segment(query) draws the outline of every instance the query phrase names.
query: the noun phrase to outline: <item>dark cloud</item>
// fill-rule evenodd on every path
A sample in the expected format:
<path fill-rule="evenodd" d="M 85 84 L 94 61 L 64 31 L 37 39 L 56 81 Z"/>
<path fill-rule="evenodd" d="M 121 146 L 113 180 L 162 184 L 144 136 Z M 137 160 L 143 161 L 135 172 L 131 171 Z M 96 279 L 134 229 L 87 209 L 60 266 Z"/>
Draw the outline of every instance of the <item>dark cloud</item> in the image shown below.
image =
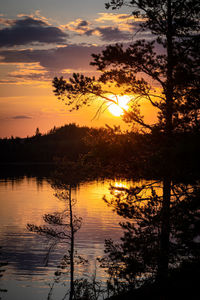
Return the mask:
<path fill-rule="evenodd" d="M 12 119 L 32 119 L 32 117 L 24 115 L 16 115 L 18 116 L 13 116 Z"/>
<path fill-rule="evenodd" d="M 29 74 L 19 74 L 21 73 L 17 74 L 9 74 L 9 78 L 14 81 L 13 78 L 15 79 L 15 82 L 18 82 L 20 78 L 21 82 L 29 80 L 42 81 L 48 81 L 53 78 L 52 77 L 51 72 L 42 72 L 42 71 L 39 73 L 30 72 Z"/>
<path fill-rule="evenodd" d="M 42 20 L 31 18 L 33 17 L 28 17 L 28 16 L 23 19 L 20 19 L 15 21 L 15 26 L 21 27 L 36 26 L 48 26 L 48 24 Z"/>
<path fill-rule="evenodd" d="M 131 38 L 131 34 L 127 33 L 128 32 L 121 31 L 116 27 L 97 27 L 94 29 L 92 29 L 85 32 L 85 34 L 89 36 L 95 33 L 95 32 L 99 32 L 101 40 L 108 42 L 125 40 L 129 40 Z"/>
<path fill-rule="evenodd" d="M 107 27 L 105 28 L 100 28 L 98 29 L 101 35 L 101 39 L 104 41 L 114 41 L 125 40 L 130 39 L 131 35 L 129 33 L 125 33 L 125 32 L 119 30 L 118 28 Z"/>
<path fill-rule="evenodd" d="M 53 70 L 74 69 L 81 70 L 90 68 L 95 69 L 89 66 L 89 62 L 91 61 L 91 53 L 99 53 L 104 48 L 102 47 L 79 45 L 73 44 L 75 45 L 71 45 L 64 47 L 56 48 L 48 50 L 29 50 L 31 49 L 23 50 L 14 50 L 0 51 L 0 56 L 2 57 L 1 62 L 6 63 L 30 63 L 37 62 L 44 68 L 49 70 Z"/>
<path fill-rule="evenodd" d="M 56 27 L 50 26 L 42 20 L 35 19 L 30 17 L 27 17 L 23 19 L 15 20 L 11 26 L 0 29 L 0 47 L 8 46 L 23 45 L 29 44 L 34 42 L 45 43 L 62 43 L 66 42 L 67 34 L 60 29 Z"/>
<path fill-rule="evenodd" d="M 123 20 L 126 19 L 124 20 L 129 19 L 133 16 L 129 15 L 119 15 L 118 18 Z"/>
<path fill-rule="evenodd" d="M 88 26 L 89 24 L 87 21 L 84 20 L 80 21 L 80 22 L 77 27 L 77 28 L 84 27 Z"/>

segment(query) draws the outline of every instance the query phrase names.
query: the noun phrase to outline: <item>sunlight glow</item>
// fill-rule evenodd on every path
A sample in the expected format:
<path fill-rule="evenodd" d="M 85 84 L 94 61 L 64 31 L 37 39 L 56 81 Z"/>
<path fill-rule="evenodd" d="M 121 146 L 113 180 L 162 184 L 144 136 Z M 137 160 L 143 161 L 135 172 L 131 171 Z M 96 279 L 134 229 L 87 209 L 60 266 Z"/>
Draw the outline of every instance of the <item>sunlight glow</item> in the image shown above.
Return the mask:
<path fill-rule="evenodd" d="M 108 110 L 115 116 L 120 116 L 124 114 L 124 113 L 123 109 L 128 110 L 128 102 L 130 101 L 130 97 L 126 95 L 122 96 L 117 96 L 118 100 L 118 104 L 113 104 L 115 103 L 111 104 L 109 102 L 108 106 Z M 113 95 L 110 96 L 111 99 L 116 100 L 115 96 Z"/>
<path fill-rule="evenodd" d="M 121 193 L 120 187 L 121 188 L 123 188 L 128 189 L 129 187 L 129 183 L 128 185 L 126 181 L 115 181 L 113 185 L 112 185 L 114 189 L 114 194 L 117 195 Z"/>

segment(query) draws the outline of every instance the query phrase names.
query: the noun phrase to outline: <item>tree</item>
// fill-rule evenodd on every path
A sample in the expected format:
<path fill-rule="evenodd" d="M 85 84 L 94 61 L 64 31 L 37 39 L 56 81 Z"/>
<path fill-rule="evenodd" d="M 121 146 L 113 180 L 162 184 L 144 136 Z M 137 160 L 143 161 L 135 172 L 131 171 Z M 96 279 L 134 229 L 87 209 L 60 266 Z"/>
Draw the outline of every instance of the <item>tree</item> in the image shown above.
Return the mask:
<path fill-rule="evenodd" d="M 39 128 L 37 126 L 35 134 L 36 137 L 42 136 L 41 135 Z"/>
<path fill-rule="evenodd" d="M 75 252 L 74 248 L 75 238 L 75 233 L 80 229 L 81 225 L 81 218 L 76 217 L 73 213 L 73 205 L 75 204 L 75 200 L 71 196 L 72 187 L 70 184 L 68 187 L 57 192 L 56 195 L 59 199 L 66 202 L 66 207 L 64 211 L 60 213 L 57 212 L 53 214 L 45 214 L 43 218 L 47 225 L 38 226 L 33 224 L 27 224 L 28 231 L 34 232 L 38 234 L 46 237 L 49 239 L 50 243 L 49 249 L 47 255 L 47 262 L 49 257 L 50 252 L 60 243 L 67 244 L 69 248 L 68 250 L 68 254 L 64 255 L 60 267 L 61 270 L 66 268 L 66 266 L 70 265 L 70 292 L 69 299 L 72 300 L 74 297 L 74 276 Z M 56 273 L 57 276 L 62 275 L 60 271 Z M 52 290 L 50 290 L 51 295 Z"/>
<path fill-rule="evenodd" d="M 174 132 L 199 130 L 200 111 L 199 100 L 199 44 L 199 21 L 200 3 L 196 0 L 116 0 L 112 0 L 106 4 L 107 8 L 117 9 L 125 5 L 130 7 L 136 21 L 140 20 L 141 33 L 145 32 L 150 34 L 150 41 L 138 40 L 128 46 L 118 45 L 109 45 L 101 54 L 94 54 L 92 65 L 96 66 L 98 70 L 102 72 L 98 79 L 76 74 L 68 82 L 61 78 L 54 78 L 53 84 L 55 88 L 55 94 L 74 110 L 86 105 L 90 105 L 95 99 L 102 99 L 97 115 L 102 111 L 103 105 L 111 103 L 119 104 L 118 97 L 125 94 L 132 95 L 130 102 L 130 109 L 124 112 L 124 117 L 125 122 L 137 123 L 143 131 L 158 132 L 163 138 L 164 142 L 160 149 L 160 169 L 165 170 L 162 174 L 163 188 L 161 214 L 159 256 L 159 264 L 157 274 L 157 279 L 163 287 L 166 283 L 168 274 L 169 256 L 170 214 L 172 183 L 174 174 L 172 152 L 173 138 Z M 146 99 L 158 112 L 158 120 L 156 124 L 147 124 L 141 115 L 139 104 L 142 99 Z"/>
<path fill-rule="evenodd" d="M 63 211 L 50 214 L 45 214 L 43 217 L 45 224 L 40 226 L 33 224 L 27 224 L 27 229 L 32 232 L 36 233 L 47 238 L 49 245 L 46 257 L 46 263 L 48 263 L 50 253 L 60 244 L 66 245 L 66 253 L 63 257 L 57 271 L 55 273 L 56 278 L 55 282 L 51 285 L 48 298 L 50 300 L 53 291 L 54 283 L 61 279 L 62 274 L 66 275 L 66 269 L 70 276 L 69 300 L 76 299 L 76 294 L 84 292 L 84 288 L 92 289 L 88 281 L 88 287 L 85 283 L 81 288 L 81 279 L 75 279 L 75 265 L 87 264 L 87 260 L 83 257 L 77 254 L 75 247 L 75 235 L 82 225 L 82 218 L 75 215 L 74 208 L 76 201 L 72 196 L 72 191 L 82 182 L 84 182 L 95 177 L 89 177 L 88 173 L 88 169 L 84 168 L 81 164 L 70 161 L 67 162 L 57 167 L 50 181 L 52 188 L 56 190 L 55 196 L 61 201 L 65 202 L 65 208 Z M 93 289 L 95 289 L 95 283 L 98 287 L 98 282 L 93 277 Z M 68 294 L 68 290 L 63 298 L 64 300 Z"/>
<path fill-rule="evenodd" d="M 119 224 L 123 230 L 123 235 L 121 239 L 121 242 L 115 243 L 111 240 L 106 240 L 105 247 L 105 255 L 101 260 L 101 266 L 105 268 L 109 274 L 111 283 L 114 287 L 123 284 L 128 284 L 128 289 L 135 289 L 144 281 L 155 279 L 157 268 L 157 260 L 159 245 L 159 238 L 161 218 L 160 214 L 161 202 L 161 198 L 156 193 L 154 189 L 155 184 L 148 184 L 150 185 L 138 186 L 130 189 L 124 188 L 119 188 L 111 187 L 112 198 L 110 200 L 104 199 L 119 215 L 124 217 L 124 221 Z M 147 196 L 143 196 L 147 191 Z"/>
<path fill-rule="evenodd" d="M 93 55 L 94 60 L 91 64 L 97 67 L 103 73 L 98 79 L 76 74 L 67 82 L 61 78 L 54 78 L 53 84 L 55 88 L 55 94 L 61 98 L 66 96 L 69 100 L 66 104 L 71 106 L 71 109 L 78 109 L 84 105 L 90 105 L 97 97 L 102 98 L 104 102 L 113 103 L 118 104 L 118 93 L 115 92 L 118 87 L 119 94 L 127 94 L 134 95 L 130 102 L 132 110 L 125 112 L 125 117 L 130 121 L 139 123 L 141 126 L 150 130 L 153 127 L 143 122 L 138 110 L 138 100 L 146 98 L 153 106 L 159 110 L 159 124 L 163 131 L 175 129 L 187 124 L 191 124 L 191 118 L 186 119 L 183 124 L 182 118 L 186 111 L 192 110 L 198 123 L 199 117 L 199 100 L 198 96 L 199 88 L 199 55 L 198 51 L 199 41 L 199 37 L 197 33 L 199 26 L 199 1 L 190 0 L 186 1 L 130 1 L 116 0 L 106 5 L 115 9 L 127 4 L 133 7 L 133 14 L 137 17 L 144 20 L 141 25 L 141 31 L 151 31 L 151 41 L 139 40 L 125 48 L 121 45 L 109 45 L 101 54 Z M 151 77 L 152 85 L 147 81 Z M 155 93 L 155 86 L 160 88 Z M 116 97 L 109 97 L 114 94 Z"/>
<path fill-rule="evenodd" d="M 133 187 L 129 189 L 125 188 L 121 188 L 111 187 L 112 199 L 104 199 L 119 215 L 124 217 L 124 222 L 119 223 L 123 230 L 123 235 L 120 242 L 116 243 L 111 240 L 106 240 L 105 246 L 105 254 L 101 262 L 102 267 L 106 268 L 113 286 L 119 285 L 122 283 L 128 284 L 128 289 L 134 289 L 139 287 L 143 284 L 147 285 L 147 283 L 152 285 L 157 276 L 160 235 L 162 224 L 162 197 L 160 190 L 159 182 L 151 182 L 151 183 Z M 185 263 L 192 265 L 199 261 L 200 255 L 199 241 L 198 234 L 199 236 L 200 215 L 199 211 L 200 187 L 198 180 L 196 183 L 190 184 L 177 183 L 173 185 L 172 194 L 173 201 L 170 207 L 170 225 L 169 258 L 170 266 L 172 271 Z"/>

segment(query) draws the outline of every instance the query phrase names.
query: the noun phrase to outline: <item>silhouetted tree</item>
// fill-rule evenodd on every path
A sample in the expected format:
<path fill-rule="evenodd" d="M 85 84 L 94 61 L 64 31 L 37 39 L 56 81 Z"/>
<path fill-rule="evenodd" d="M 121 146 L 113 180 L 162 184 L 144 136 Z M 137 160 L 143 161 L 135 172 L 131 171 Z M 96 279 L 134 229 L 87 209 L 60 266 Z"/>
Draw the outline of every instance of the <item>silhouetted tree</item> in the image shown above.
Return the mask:
<path fill-rule="evenodd" d="M 45 214 L 43 218 L 46 224 L 41 226 L 30 224 L 27 225 L 28 230 L 48 238 L 50 244 L 47 254 L 47 263 L 48 261 L 50 252 L 60 243 L 66 244 L 68 246 L 67 253 L 63 257 L 57 271 L 56 270 L 55 276 L 57 277 L 56 282 L 64 274 L 66 274 L 66 270 L 70 269 L 70 279 L 69 300 L 75 299 L 75 293 L 77 294 L 83 292 L 84 288 L 80 289 L 79 280 L 74 280 L 75 265 L 79 266 L 87 263 L 87 260 L 77 254 L 75 250 L 75 233 L 81 228 L 82 218 L 75 215 L 73 209 L 77 199 L 72 198 L 72 190 L 76 189 L 78 185 L 82 182 L 89 180 L 90 177 L 87 169 L 80 164 L 68 161 L 64 165 L 62 164 L 55 170 L 54 175 L 50 180 L 51 186 L 56 190 L 55 194 L 57 198 L 65 203 L 66 206 L 63 212 L 56 212 L 53 214 Z M 51 295 L 53 291 L 54 283 L 51 286 L 48 299 L 51 299 Z M 88 289 L 91 289 L 91 285 L 88 281 Z M 96 283 L 98 287 L 98 282 L 94 281 L 93 289 Z M 67 296 L 68 292 L 67 292 L 63 299 Z"/>
<path fill-rule="evenodd" d="M 57 192 L 56 195 L 58 198 L 66 203 L 66 208 L 62 213 L 57 212 L 53 214 L 45 214 L 43 218 L 47 225 L 38 226 L 33 224 L 28 224 L 27 227 L 29 231 L 34 232 L 38 234 L 46 237 L 49 239 L 50 243 L 49 249 L 47 255 L 47 261 L 50 253 L 59 243 L 67 244 L 69 248 L 68 250 L 68 254 L 64 255 L 64 256 L 61 262 L 60 269 L 65 269 L 69 264 L 70 268 L 70 288 L 69 299 L 72 300 L 74 293 L 74 267 L 75 259 L 74 240 L 74 236 L 76 232 L 80 229 L 81 225 L 81 218 L 76 217 L 73 212 L 73 205 L 75 204 L 75 200 L 71 196 L 72 188 L 70 184 L 68 187 Z M 56 273 L 57 276 L 61 274 L 61 271 Z"/>
<path fill-rule="evenodd" d="M 91 64 L 97 67 L 102 73 L 98 79 L 76 74 L 68 82 L 61 78 L 54 78 L 53 84 L 55 88 L 54 93 L 73 109 L 78 109 L 85 105 L 90 105 L 95 100 L 100 99 L 104 100 L 96 114 L 101 112 L 103 105 L 110 103 L 118 104 L 118 95 L 132 95 L 130 102 L 130 110 L 124 112 L 124 121 L 139 124 L 144 131 L 156 131 L 163 135 L 164 141 L 160 151 L 160 169 L 164 170 L 163 175 L 163 194 L 161 211 L 160 254 L 157 276 L 161 286 L 165 284 L 168 276 L 170 220 L 171 188 L 173 173 L 172 154 L 173 135 L 175 131 L 186 130 L 199 130 L 199 99 L 198 95 L 199 87 L 199 37 L 198 33 L 200 5 L 198 0 L 175 1 L 169 0 L 135 1 L 111 0 L 105 7 L 116 9 L 126 5 L 130 7 L 135 18 L 139 18 L 141 32 L 151 33 L 150 41 L 138 40 L 126 47 L 118 44 L 108 46 L 102 53 L 93 55 L 94 60 Z M 148 100 L 158 112 L 158 122 L 154 124 L 149 124 L 145 122 L 140 112 L 139 102 L 142 98 Z"/>
<path fill-rule="evenodd" d="M 115 243 L 111 240 L 106 240 L 105 247 L 105 256 L 101 260 L 101 264 L 107 271 L 110 276 L 110 280 L 114 288 L 123 283 L 128 285 L 128 289 L 134 289 L 139 287 L 144 284 L 152 287 L 157 275 L 159 264 L 158 260 L 159 254 L 160 233 L 162 224 L 162 201 L 161 188 L 158 182 L 154 182 L 147 184 L 134 187 L 129 189 L 111 187 L 112 194 L 113 196 L 111 200 L 104 199 L 119 215 L 128 220 L 120 223 L 124 233 L 120 243 Z M 200 257 L 199 236 L 200 232 L 200 187 L 199 182 L 191 184 L 173 184 L 172 199 L 172 203 L 170 207 L 170 220 L 169 261 L 171 269 L 170 274 L 173 274 L 173 270 L 182 266 L 186 263 L 195 269 L 194 266 L 199 261 Z M 164 295 L 176 292 L 177 296 L 176 284 L 169 281 L 168 288 L 164 290 Z M 188 285 L 189 293 L 193 293 L 191 283 Z M 158 294 L 163 291 L 158 290 L 159 286 L 157 286 Z M 169 287 L 173 290 L 168 291 Z M 177 287 L 180 293 L 180 287 Z M 179 281 L 181 279 L 175 278 Z"/>
<path fill-rule="evenodd" d="M 37 126 L 35 134 L 36 137 L 41 136 L 41 134 L 39 128 Z"/>

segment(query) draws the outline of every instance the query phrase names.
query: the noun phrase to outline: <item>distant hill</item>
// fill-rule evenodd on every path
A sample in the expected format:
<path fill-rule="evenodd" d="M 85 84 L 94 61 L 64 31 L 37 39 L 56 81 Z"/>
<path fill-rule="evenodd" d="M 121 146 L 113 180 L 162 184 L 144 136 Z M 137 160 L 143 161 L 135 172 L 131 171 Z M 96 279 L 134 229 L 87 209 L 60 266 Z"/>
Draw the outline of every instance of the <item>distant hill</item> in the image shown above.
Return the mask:
<path fill-rule="evenodd" d="M 0 139 L 0 164 L 42 164 L 54 164 L 56 161 L 63 165 L 68 161 L 80 161 L 80 157 L 84 157 L 84 162 L 88 163 L 96 169 L 100 169 L 106 172 L 116 174 L 124 174 L 132 176 L 147 177 L 149 178 L 162 176 L 163 168 L 160 168 L 160 163 L 163 158 L 162 154 L 164 150 L 165 141 L 162 133 L 142 134 L 135 132 L 130 132 L 122 133 L 118 127 L 112 128 L 108 126 L 101 128 L 80 127 L 73 123 L 57 128 L 55 127 L 46 134 L 41 134 L 38 128 L 34 136 L 25 138 L 8 138 Z M 174 178 L 199 176 L 200 154 L 200 133 L 188 133 L 181 132 L 175 134 L 171 144 L 172 165 Z"/>
<path fill-rule="evenodd" d="M 9 138 L 0 139 L 0 151 L 1 149 L 0 161 L 1 163 L 8 162 L 29 162 L 52 163 L 56 157 L 65 156 L 72 160 L 76 160 L 80 154 L 87 153 L 88 147 L 84 141 L 84 137 L 89 133 L 90 129 L 87 127 L 80 127 L 74 124 L 70 124 L 57 128 L 55 127 L 46 134 L 41 134 L 37 128 L 36 133 L 33 137 L 21 138 L 18 137 L 14 138 Z"/>

